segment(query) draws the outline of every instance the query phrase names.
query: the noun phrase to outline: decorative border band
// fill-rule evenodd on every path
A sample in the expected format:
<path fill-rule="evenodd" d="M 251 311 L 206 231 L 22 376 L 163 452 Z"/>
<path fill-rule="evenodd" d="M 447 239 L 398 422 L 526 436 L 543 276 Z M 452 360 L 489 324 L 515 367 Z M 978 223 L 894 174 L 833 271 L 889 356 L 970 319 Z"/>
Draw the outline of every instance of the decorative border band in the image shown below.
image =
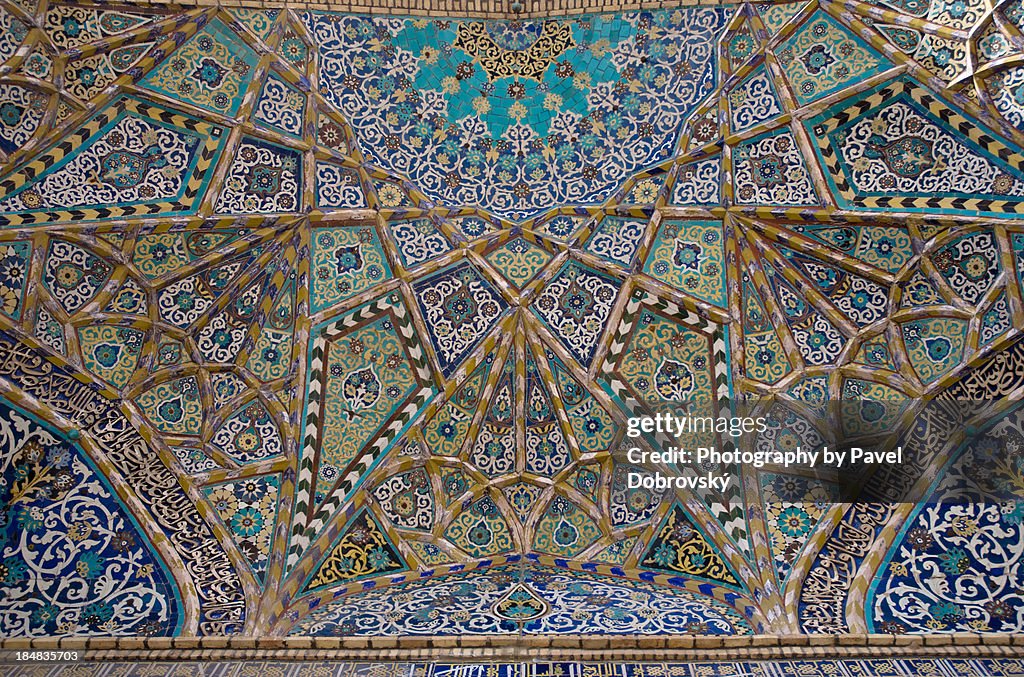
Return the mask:
<path fill-rule="evenodd" d="M 375 661 L 442 660 L 504 661 L 513 660 L 571 660 L 575 662 L 618 660 L 668 661 L 767 660 L 910 657 L 1024 657 L 1024 635 L 958 633 L 938 635 L 850 635 L 660 636 L 598 636 L 592 635 L 534 636 L 354 637 L 328 638 L 297 637 L 105 638 L 45 638 L 0 640 L 0 651 L 50 650 L 76 650 L 83 653 L 78 660 L 175 660 L 371 660 Z"/>
<path fill-rule="evenodd" d="M 506 20 L 568 17 L 594 13 L 651 10 L 688 6 L 716 6 L 737 4 L 743 0 L 486 0 L 180 0 L 173 2 L 162 2 L 158 0 L 130 1 L 125 4 L 167 7 L 203 7 L 220 6 L 226 8 L 269 9 L 285 9 L 331 11 L 360 14 L 383 14 L 456 18 L 500 19 Z"/>

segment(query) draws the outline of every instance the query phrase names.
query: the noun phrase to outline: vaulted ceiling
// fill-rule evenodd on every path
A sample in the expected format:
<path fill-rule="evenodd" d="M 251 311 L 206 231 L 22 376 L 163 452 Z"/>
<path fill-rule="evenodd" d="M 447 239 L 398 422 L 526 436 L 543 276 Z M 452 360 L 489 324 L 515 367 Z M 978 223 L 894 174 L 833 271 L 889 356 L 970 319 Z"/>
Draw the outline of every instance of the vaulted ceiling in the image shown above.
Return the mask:
<path fill-rule="evenodd" d="M 0 635 L 370 635 L 532 633 L 661 634 L 1019 632 L 1024 624 L 1024 502 L 940 503 L 969 465 L 1000 451 L 1007 486 L 1021 485 L 1021 416 L 1011 403 L 1024 384 L 1021 279 L 1024 244 L 1024 5 L 971 0 L 714 5 L 543 19 L 430 18 L 311 11 L 0 1 L 0 470 Z M 706 497 L 629 487 L 624 420 L 686 399 L 724 412 L 733 401 L 756 398 L 770 425 L 763 444 L 780 449 L 827 439 L 822 403 L 841 398 L 887 403 L 895 414 L 861 421 L 880 430 L 913 423 L 924 401 L 993 400 L 1000 422 L 984 435 L 984 458 L 960 451 L 963 428 L 918 418 L 915 430 L 927 450 L 906 480 L 935 490 L 930 504 L 832 504 L 797 472 L 749 467 L 726 492 Z"/>

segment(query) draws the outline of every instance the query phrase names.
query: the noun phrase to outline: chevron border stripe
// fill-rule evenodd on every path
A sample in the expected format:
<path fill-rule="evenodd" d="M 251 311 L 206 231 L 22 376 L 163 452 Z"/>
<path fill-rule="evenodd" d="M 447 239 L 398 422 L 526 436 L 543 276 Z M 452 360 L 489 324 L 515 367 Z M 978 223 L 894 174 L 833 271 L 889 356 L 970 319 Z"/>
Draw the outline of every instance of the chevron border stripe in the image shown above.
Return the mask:
<path fill-rule="evenodd" d="M 1024 178 L 1024 156 L 1008 147 L 985 129 L 954 110 L 921 87 L 904 79 L 899 79 L 879 87 L 873 93 L 838 111 L 823 113 L 805 123 L 815 143 L 817 152 L 828 171 L 828 181 L 832 183 L 838 195 L 847 206 L 858 209 L 952 211 L 970 213 L 982 212 L 1012 215 L 1024 214 L 1024 198 L 1010 199 L 959 196 L 861 195 L 851 183 L 842 160 L 834 145 L 832 134 L 871 110 L 903 98 L 920 107 L 922 111 L 954 130 L 992 156 L 1020 178 Z"/>
<path fill-rule="evenodd" d="M 187 116 L 181 113 L 126 96 L 119 99 L 88 121 L 68 138 L 58 142 L 0 182 L 0 195 L 7 196 L 22 190 L 68 159 L 72 154 L 92 140 L 98 139 L 103 129 L 124 115 L 133 115 L 158 122 L 162 125 L 191 131 L 202 139 L 194 157 L 192 167 L 182 184 L 180 193 L 175 199 L 141 204 L 116 204 L 104 207 L 86 207 L 75 209 L 25 211 L 0 213 L 0 225 L 12 226 L 65 221 L 94 221 L 117 218 L 162 215 L 185 215 L 194 212 L 198 205 L 198 199 L 208 183 L 214 162 L 228 139 L 223 127 Z"/>
<path fill-rule="evenodd" d="M 288 566 L 293 566 L 312 540 L 323 528 L 361 482 L 365 475 L 383 456 L 406 426 L 431 399 L 437 390 L 423 349 L 401 295 L 397 293 L 389 293 L 355 309 L 314 331 L 310 356 L 304 439 L 300 456 L 299 476 L 296 488 L 295 511 L 288 557 Z M 325 490 L 325 500 L 317 506 L 313 498 L 316 489 L 320 439 L 323 422 L 322 405 L 327 381 L 326 358 L 330 344 L 341 339 L 355 328 L 386 315 L 394 321 L 396 331 L 402 338 L 416 378 L 421 385 L 373 437 L 356 458 L 352 459 L 333 484 Z"/>

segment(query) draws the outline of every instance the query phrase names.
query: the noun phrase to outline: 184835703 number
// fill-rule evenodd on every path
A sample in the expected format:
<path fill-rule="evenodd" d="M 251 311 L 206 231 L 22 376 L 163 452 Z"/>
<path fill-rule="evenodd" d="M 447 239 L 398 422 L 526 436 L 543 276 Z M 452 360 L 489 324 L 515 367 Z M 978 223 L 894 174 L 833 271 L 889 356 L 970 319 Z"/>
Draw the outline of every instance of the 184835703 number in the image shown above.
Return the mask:
<path fill-rule="evenodd" d="M 18 651 L 14 652 L 16 661 L 21 662 L 50 662 L 77 661 L 79 656 L 79 652 L 74 650 L 48 650 L 42 651 L 37 650 L 33 651 Z"/>

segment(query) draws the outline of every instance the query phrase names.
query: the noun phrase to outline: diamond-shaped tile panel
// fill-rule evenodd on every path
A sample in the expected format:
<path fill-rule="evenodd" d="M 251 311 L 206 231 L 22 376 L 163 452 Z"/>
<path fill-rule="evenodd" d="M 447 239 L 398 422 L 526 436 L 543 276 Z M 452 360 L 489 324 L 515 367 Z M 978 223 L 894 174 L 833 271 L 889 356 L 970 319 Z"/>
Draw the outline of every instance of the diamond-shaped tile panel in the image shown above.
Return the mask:
<path fill-rule="evenodd" d="M 624 217 L 606 216 L 599 224 L 586 245 L 585 250 L 610 262 L 628 268 L 632 265 L 649 227 L 645 217 Z"/>
<path fill-rule="evenodd" d="M 507 279 L 517 288 L 522 288 L 545 265 L 553 258 L 547 251 L 523 238 L 518 238 L 503 245 L 486 256 L 487 260 Z"/>
<path fill-rule="evenodd" d="M 558 273 L 539 295 L 533 309 L 569 352 L 582 363 L 589 366 L 607 322 L 621 285 L 620 281 L 571 261 Z"/>
<path fill-rule="evenodd" d="M 299 137 L 302 133 L 304 113 L 306 104 L 306 94 L 302 92 L 276 74 L 271 73 L 265 81 L 253 114 L 256 121 L 291 136 Z"/>
<path fill-rule="evenodd" d="M 475 468 L 488 477 L 497 477 L 514 471 L 517 461 L 516 418 L 517 380 L 513 367 L 516 357 L 513 351 L 505 362 L 490 399 L 486 402 L 482 421 L 476 438 L 471 440 L 471 446 L 468 452 L 468 458 Z"/>
<path fill-rule="evenodd" d="M 317 374 L 309 397 L 322 400 L 319 406 L 320 430 L 318 436 L 318 493 L 326 494 L 334 483 L 360 455 L 364 448 L 399 412 L 420 387 L 418 371 L 410 361 L 393 319 L 388 315 L 380 315 L 374 320 L 333 337 L 328 334 L 323 336 L 323 372 Z"/>
<path fill-rule="evenodd" d="M 252 213 L 293 212 L 299 209 L 301 203 L 302 181 L 302 158 L 301 153 L 246 136 L 240 145 L 225 181 L 224 188 L 218 199 L 216 209 L 218 213 Z"/>
<path fill-rule="evenodd" d="M 258 579 L 263 580 L 269 560 L 276 524 L 280 479 L 279 475 L 261 475 L 232 482 L 210 485 L 204 488 L 204 493 Z"/>
<path fill-rule="evenodd" d="M 782 113 L 782 108 L 775 93 L 775 88 L 766 69 L 762 66 L 731 91 L 728 98 L 731 122 L 731 132 L 736 133 L 749 129 Z"/>
<path fill-rule="evenodd" d="M 571 459 L 569 450 L 556 415 L 554 404 L 545 382 L 544 376 L 531 348 L 527 348 L 526 363 L 525 420 L 525 462 L 527 471 L 541 476 L 555 477 L 559 471 L 570 463 Z"/>
<path fill-rule="evenodd" d="M 557 494 L 552 500 L 538 522 L 535 530 L 533 547 L 536 551 L 564 557 L 572 557 L 577 555 L 600 537 L 601 531 L 599 527 L 584 509 L 563 496 Z"/>
<path fill-rule="evenodd" d="M 831 93 L 853 82 L 864 79 L 881 71 L 890 64 L 865 43 L 825 13 L 819 11 L 792 36 L 776 48 L 776 54 L 799 102 L 806 103 Z"/>
<path fill-rule="evenodd" d="M 312 241 L 313 256 L 311 273 L 312 279 L 312 310 L 318 311 L 365 291 L 373 286 L 389 279 L 392 275 L 376 229 L 371 226 L 362 225 L 317 229 L 313 232 Z"/>
<path fill-rule="evenodd" d="M 738 145 L 734 151 L 734 166 L 737 201 L 742 204 L 817 205 L 819 200 L 807 169 L 807 162 L 800 150 L 792 133 L 787 130 L 757 137 Z"/>
<path fill-rule="evenodd" d="M 156 92 L 219 114 L 231 116 L 236 114 L 252 77 L 258 58 L 254 51 L 218 19 L 214 19 L 205 29 L 184 44 L 145 78 L 142 85 Z"/>
<path fill-rule="evenodd" d="M 779 307 L 782 311 L 799 350 L 805 361 L 810 364 L 828 364 L 836 359 L 842 350 L 845 339 L 843 335 L 835 326 L 819 309 L 808 301 L 803 294 L 772 268 L 765 264 L 764 270 Z"/>
<path fill-rule="evenodd" d="M 435 391 L 423 346 L 419 343 L 411 318 L 398 294 L 390 294 L 359 306 L 339 319 L 315 328 L 309 351 L 309 380 L 304 415 L 305 433 L 299 466 L 289 565 L 294 564 L 298 556 L 382 458 L 409 422 L 421 409 Z"/>
<path fill-rule="evenodd" d="M 666 220 L 660 225 L 644 269 L 647 274 L 679 290 L 719 306 L 726 306 L 724 238 L 720 222 L 710 222 L 675 220 Z"/>
<path fill-rule="evenodd" d="M 749 378 L 771 384 L 776 382 L 792 369 L 791 365 L 777 333 L 749 274 L 745 272 L 742 276 L 742 290 L 741 303 L 745 374 Z"/>
<path fill-rule="evenodd" d="M 685 165 L 678 170 L 670 199 L 670 204 L 680 206 L 716 205 L 720 200 L 722 160 L 720 156 L 714 157 Z"/>
<path fill-rule="evenodd" d="M 445 377 L 451 376 L 454 371 L 478 344 L 496 325 L 509 306 L 507 302 L 490 282 L 470 263 L 461 263 L 447 268 L 413 284 L 413 289 L 442 372 Z"/>
<path fill-rule="evenodd" d="M 403 266 L 412 267 L 441 255 L 450 250 L 452 246 L 434 223 L 429 218 L 422 218 L 413 220 L 394 222 L 388 225 L 387 232 L 391 237 L 399 253 Z"/>
<path fill-rule="evenodd" d="M 631 397 L 658 411 L 687 402 L 703 405 L 714 402 L 726 393 L 724 383 L 728 372 L 722 328 L 694 315 L 682 321 L 675 307 L 665 301 L 649 304 L 631 303 L 619 327 L 629 327 L 628 333 L 617 335 L 613 352 L 609 356 L 617 390 L 623 386 Z"/>
<path fill-rule="evenodd" d="M 324 208 L 357 208 L 366 207 L 366 200 L 358 172 L 352 169 L 325 162 L 321 162 L 316 164 L 316 192 L 317 206 Z"/>

